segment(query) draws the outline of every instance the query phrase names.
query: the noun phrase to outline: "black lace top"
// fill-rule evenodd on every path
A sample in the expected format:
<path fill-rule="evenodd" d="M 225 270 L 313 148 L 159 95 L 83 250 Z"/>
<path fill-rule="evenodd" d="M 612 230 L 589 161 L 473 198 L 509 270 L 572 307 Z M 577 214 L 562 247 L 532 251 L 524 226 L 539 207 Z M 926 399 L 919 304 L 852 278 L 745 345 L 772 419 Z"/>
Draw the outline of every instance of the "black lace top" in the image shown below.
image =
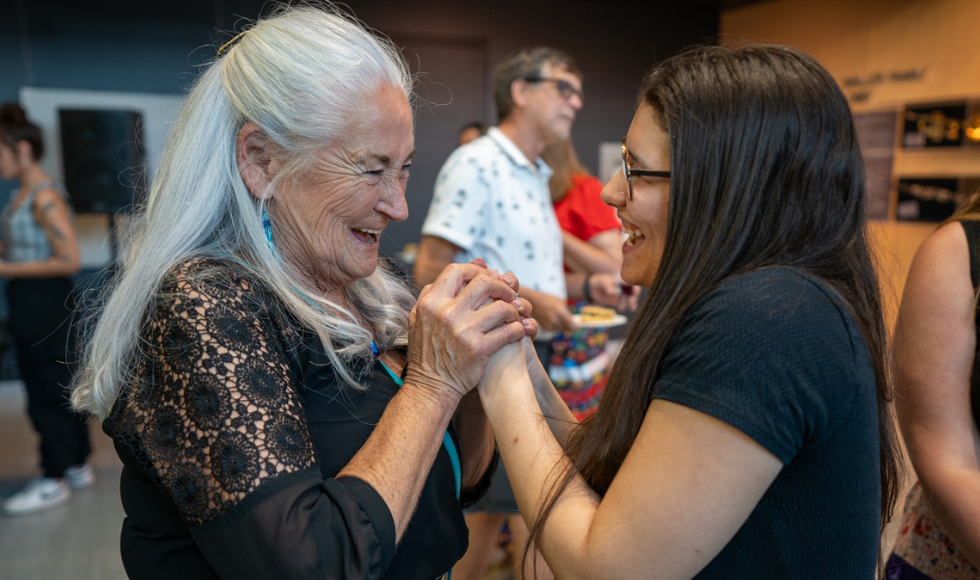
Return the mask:
<path fill-rule="evenodd" d="M 130 578 L 435 578 L 449 569 L 465 550 L 467 534 L 455 488 L 451 462 L 445 449 L 440 449 L 412 520 L 395 553 L 393 520 L 384 501 L 370 485 L 354 477 L 334 478 L 365 442 L 398 387 L 379 361 L 364 377 L 365 391 L 339 387 L 331 372 L 329 362 L 313 333 L 296 332 L 281 313 L 277 301 L 258 281 L 227 264 L 201 261 L 187 265 L 166 280 L 144 324 L 142 355 L 136 365 L 138 381 L 119 400 L 104 426 L 124 463 L 120 492 L 126 513 L 121 546 L 123 560 Z"/>

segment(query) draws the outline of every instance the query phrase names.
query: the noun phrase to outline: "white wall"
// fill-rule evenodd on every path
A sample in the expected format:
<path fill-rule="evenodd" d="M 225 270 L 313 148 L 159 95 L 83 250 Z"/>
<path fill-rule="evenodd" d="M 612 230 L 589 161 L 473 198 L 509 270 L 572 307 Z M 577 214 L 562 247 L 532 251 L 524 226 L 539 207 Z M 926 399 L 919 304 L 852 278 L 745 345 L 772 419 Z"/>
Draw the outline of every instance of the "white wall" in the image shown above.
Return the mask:
<path fill-rule="evenodd" d="M 43 129 L 47 152 L 42 161 L 43 168 L 57 180 L 64 182 L 58 109 L 125 110 L 139 112 L 143 118 L 143 138 L 146 155 L 148 176 L 152 180 L 166 141 L 183 101 L 182 97 L 154 94 L 69 90 L 22 87 L 19 93 L 19 99 L 29 118 Z M 108 216 L 104 214 L 82 214 L 75 217 L 78 234 L 83 268 L 101 268 L 110 261 L 110 248 L 108 244 Z"/>

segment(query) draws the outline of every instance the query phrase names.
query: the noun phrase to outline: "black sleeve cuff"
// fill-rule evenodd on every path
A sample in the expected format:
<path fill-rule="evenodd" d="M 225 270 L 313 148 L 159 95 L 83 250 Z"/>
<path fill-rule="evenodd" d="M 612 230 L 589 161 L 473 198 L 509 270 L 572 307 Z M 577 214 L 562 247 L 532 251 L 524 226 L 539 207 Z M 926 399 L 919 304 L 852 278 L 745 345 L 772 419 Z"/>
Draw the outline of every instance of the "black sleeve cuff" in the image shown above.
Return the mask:
<path fill-rule="evenodd" d="M 350 476 L 345 476 L 332 480 L 327 480 L 323 485 L 340 485 L 347 488 L 348 492 L 356 498 L 362 510 L 374 528 L 381 550 L 382 568 L 386 569 L 395 555 L 396 545 L 396 537 L 395 524 L 389 508 L 378 492 L 368 483 L 356 477 Z"/>
<path fill-rule="evenodd" d="M 289 578 L 294 579 L 376 579 L 384 575 L 394 556 L 395 548 L 393 519 L 385 503 L 373 488 L 358 478 L 323 479 L 317 467 L 278 476 L 264 483 L 226 513 L 215 519 L 190 529 L 191 535 L 219 577 L 229 579 Z"/>

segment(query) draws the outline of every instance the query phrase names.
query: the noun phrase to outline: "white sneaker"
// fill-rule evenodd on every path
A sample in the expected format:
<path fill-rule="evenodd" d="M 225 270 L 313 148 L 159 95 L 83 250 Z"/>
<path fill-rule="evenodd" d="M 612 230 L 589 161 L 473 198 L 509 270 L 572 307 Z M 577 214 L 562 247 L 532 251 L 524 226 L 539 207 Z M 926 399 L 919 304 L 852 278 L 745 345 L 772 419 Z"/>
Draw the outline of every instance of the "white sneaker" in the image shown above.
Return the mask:
<path fill-rule="evenodd" d="M 94 470 L 90 464 L 86 463 L 77 466 L 73 466 L 66 469 L 64 473 L 64 478 L 72 489 L 83 489 L 89 487 L 95 483 L 95 477 Z"/>
<path fill-rule="evenodd" d="M 7 499 L 3 504 L 3 514 L 10 516 L 25 515 L 45 510 L 63 504 L 71 498 L 71 490 L 66 480 L 51 478 L 39 478 L 32 481 L 21 491 Z"/>

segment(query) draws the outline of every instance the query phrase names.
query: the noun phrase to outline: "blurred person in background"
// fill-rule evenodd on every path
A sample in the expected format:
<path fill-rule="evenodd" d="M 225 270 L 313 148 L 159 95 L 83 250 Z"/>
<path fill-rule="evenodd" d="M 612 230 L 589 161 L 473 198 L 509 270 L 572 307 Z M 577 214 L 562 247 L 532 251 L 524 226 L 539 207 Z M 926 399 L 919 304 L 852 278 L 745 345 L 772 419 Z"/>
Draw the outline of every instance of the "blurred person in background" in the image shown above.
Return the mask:
<path fill-rule="evenodd" d="M 980 292 L 980 195 L 975 195 L 959 211 L 922 243 L 913 261 L 903 293 L 894 336 L 896 407 L 909 455 L 919 479 L 906 498 L 900 534 L 888 564 L 888 580 L 963 580 L 980 578 L 976 562 L 980 562 L 980 436 L 977 425 L 980 414 L 980 373 L 977 369 L 978 338 L 977 297 Z"/>
<path fill-rule="evenodd" d="M 458 146 L 461 146 L 471 142 L 486 134 L 488 130 L 488 126 L 484 122 L 475 121 L 464 126 L 459 133 L 458 142 Z"/>
<path fill-rule="evenodd" d="M 551 202 L 548 184 L 552 172 L 540 156 L 547 145 L 570 137 L 572 125 L 583 104 L 582 75 L 572 56 L 549 46 L 521 49 L 509 55 L 495 67 L 493 89 L 499 124 L 489 129 L 486 135 L 456 149 L 445 162 L 437 178 L 414 269 L 415 282 L 420 287 L 432 282 L 448 265 L 484 258 L 490 268 L 514 273 L 521 282 L 520 296 L 533 304 L 533 315 L 544 332 L 535 343 L 542 360 L 548 361 L 553 333 L 578 328 L 567 305 L 569 291 L 580 296 L 583 287 L 567 288 L 563 267 L 562 236 Z M 487 494 L 466 514 L 471 546 L 453 573 L 456 580 L 482 578 L 504 519 L 509 520 L 512 537 L 521 546 L 528 535 L 510 489 L 505 470 L 498 466 Z"/>
<path fill-rule="evenodd" d="M 18 368 L 27 392 L 28 414 L 40 438 L 40 454 L 43 477 L 33 480 L 21 491 L 4 501 L 3 512 L 10 516 L 28 514 L 63 504 L 70 499 L 71 489 L 87 487 L 94 482 L 93 470 L 86 460 L 91 451 L 85 415 L 73 412 L 68 401 L 68 387 L 72 379 L 70 361 L 74 348 L 72 314 L 75 304 L 72 276 L 80 270 L 80 255 L 69 198 L 64 190 L 40 166 L 44 146 L 42 130 L 27 118 L 25 111 L 16 103 L 0 104 L 0 176 L 19 184 L 0 216 L 3 241 L 0 277 L 6 278 L 10 315 L 8 327 L 17 351 Z"/>
<path fill-rule="evenodd" d="M 566 139 L 548 146 L 542 153 L 542 158 L 553 171 L 549 186 L 556 215 L 562 231 L 566 280 L 572 281 L 569 285 L 583 288 L 582 300 L 573 301 L 572 311 L 576 311 L 583 305 L 594 303 L 617 306 L 622 309 L 635 309 L 639 295 L 639 288 L 624 284 L 619 276 L 622 260 L 623 229 L 614 209 L 600 199 L 602 184 L 579 162 L 571 139 Z M 596 327 L 560 333 L 553 339 L 549 364 L 549 374 L 559 394 L 579 421 L 593 413 L 607 380 L 610 358 L 607 349 L 609 337 L 606 328 Z"/>

